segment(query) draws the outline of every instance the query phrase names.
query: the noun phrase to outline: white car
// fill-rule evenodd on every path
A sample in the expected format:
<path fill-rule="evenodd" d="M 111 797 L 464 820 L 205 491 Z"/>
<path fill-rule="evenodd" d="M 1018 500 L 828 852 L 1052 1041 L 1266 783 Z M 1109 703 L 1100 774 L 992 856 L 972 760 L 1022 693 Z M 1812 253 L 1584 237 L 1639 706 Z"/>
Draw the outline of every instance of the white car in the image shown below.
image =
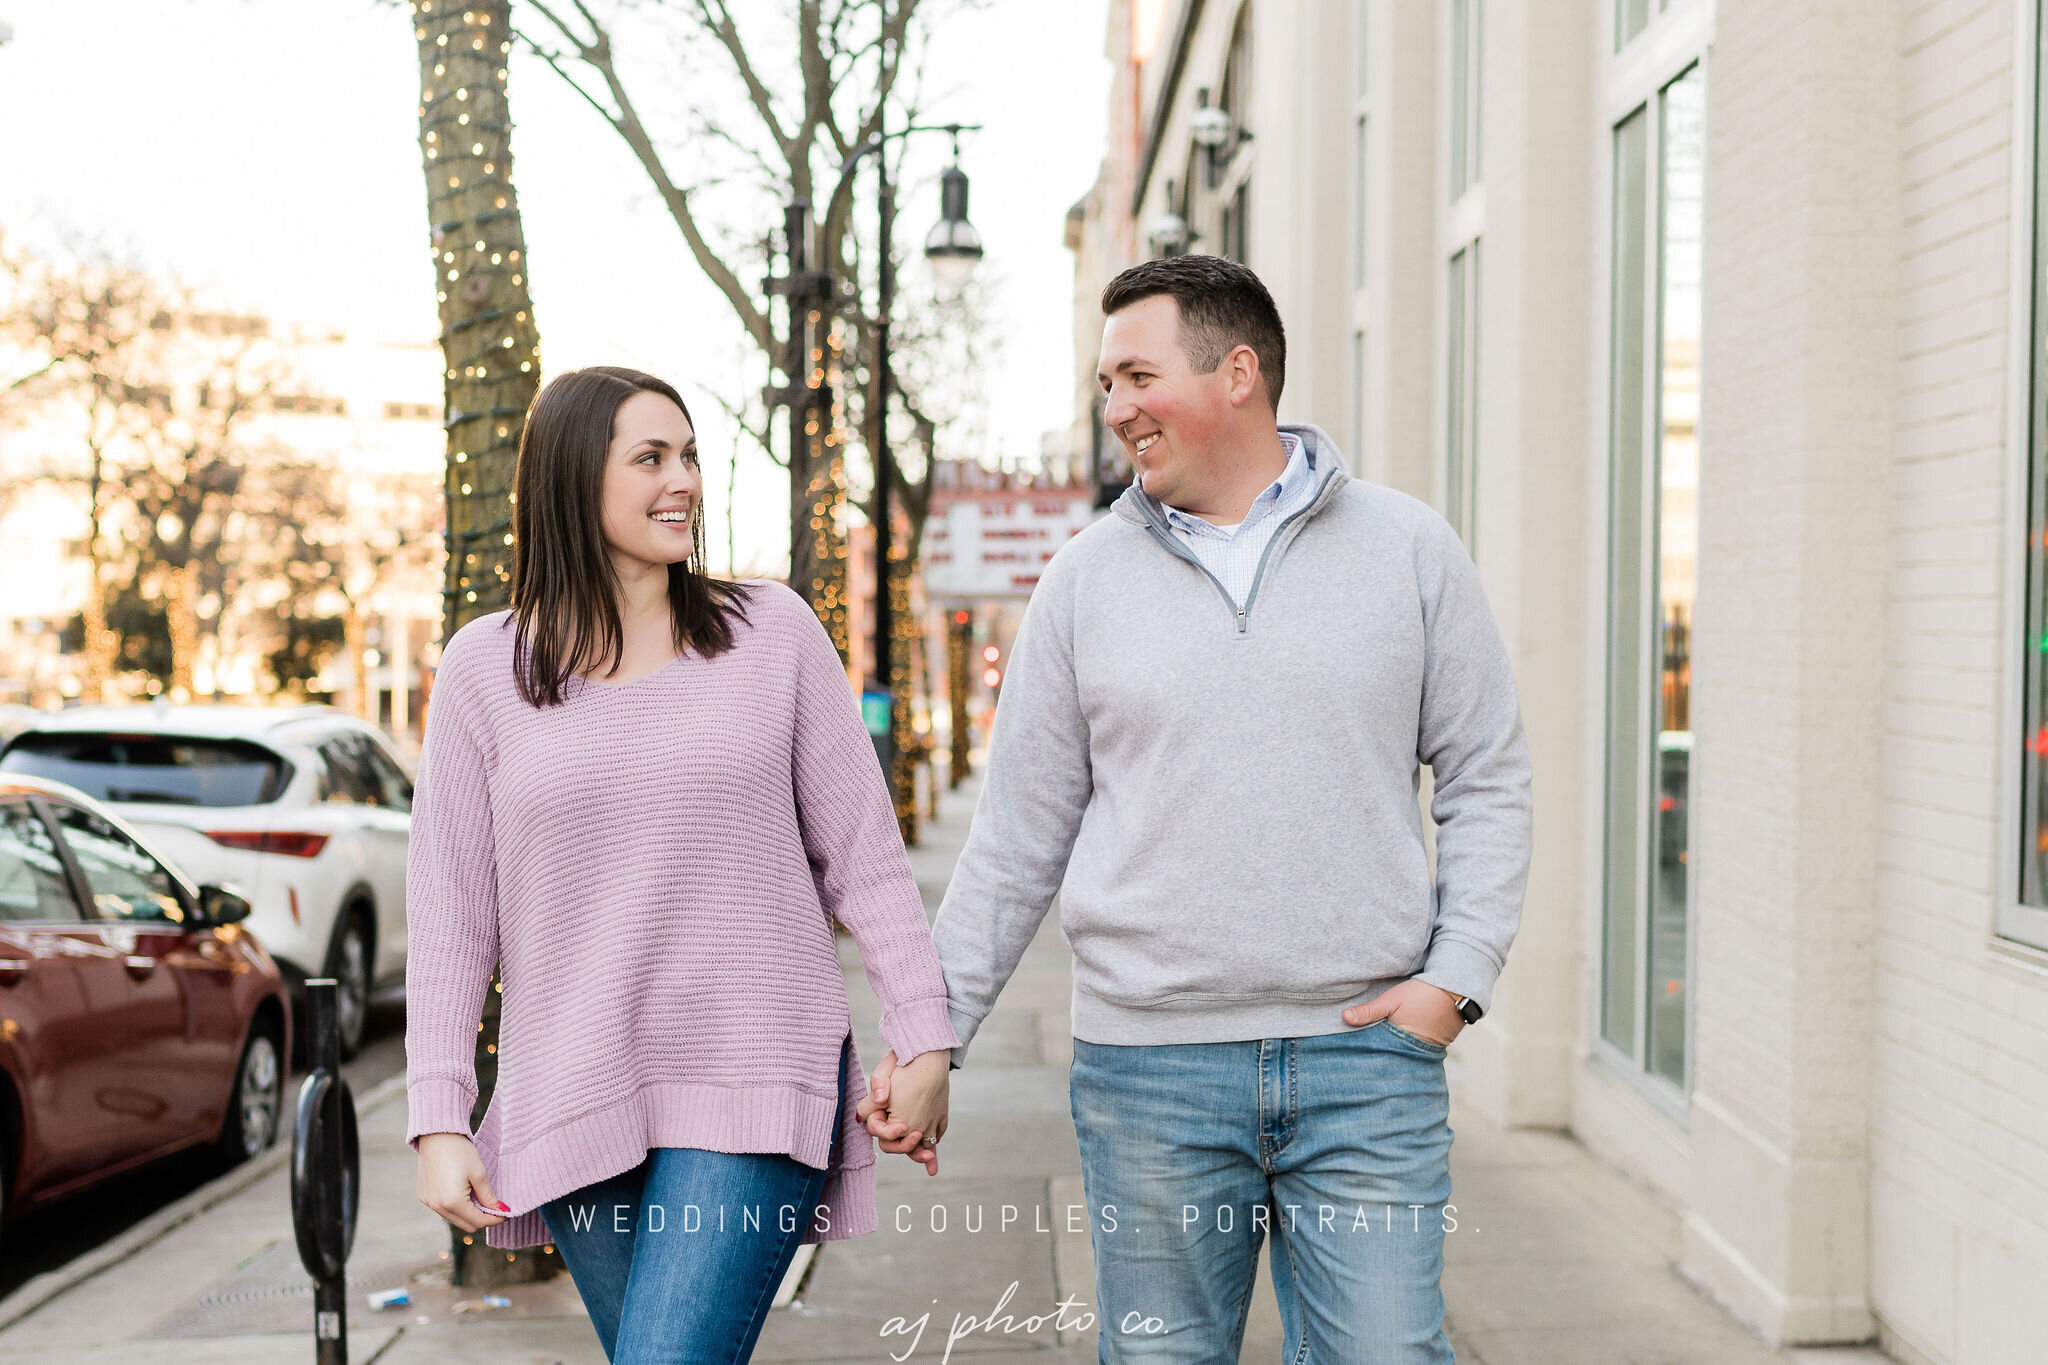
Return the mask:
<path fill-rule="evenodd" d="M 0 746 L 15 734 L 47 713 L 25 705 L 9 703 L 0 703 Z"/>
<path fill-rule="evenodd" d="M 41 715 L 0 749 L 0 772 L 26 773 L 70 784 L 106 804 L 200 883 L 232 883 L 249 898 L 253 911 L 246 922 L 278 964 L 298 1002 L 307 976 L 336 978 L 343 1056 L 354 1056 L 362 1040 L 369 999 L 375 991 L 403 981 L 406 958 L 405 880 L 412 784 L 376 727 L 330 707 L 175 706 L 161 704 L 81 707 Z"/>

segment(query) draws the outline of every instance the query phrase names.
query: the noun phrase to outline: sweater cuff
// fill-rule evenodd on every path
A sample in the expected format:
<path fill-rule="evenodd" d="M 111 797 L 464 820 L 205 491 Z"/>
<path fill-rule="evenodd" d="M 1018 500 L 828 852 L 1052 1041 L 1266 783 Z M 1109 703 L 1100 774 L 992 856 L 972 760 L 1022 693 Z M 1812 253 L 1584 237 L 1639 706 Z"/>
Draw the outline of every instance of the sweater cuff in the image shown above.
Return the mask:
<path fill-rule="evenodd" d="M 476 1098 L 474 1090 L 452 1080 L 423 1080 L 408 1086 L 408 1120 L 406 1142 L 417 1152 L 417 1138 L 431 1133 L 446 1132 L 472 1136 L 469 1120 Z"/>
<path fill-rule="evenodd" d="M 906 1002 L 886 1011 L 880 1023 L 880 1031 L 885 1041 L 894 1050 L 899 1065 L 907 1063 L 915 1057 L 927 1052 L 952 1049 L 961 1043 L 950 1020 L 947 997 L 940 995 Z"/>
<path fill-rule="evenodd" d="M 953 1048 L 950 1069 L 961 1069 L 965 1063 L 968 1050 L 982 1020 L 954 1007 L 949 1007 L 950 1019 L 960 1043 Z"/>
<path fill-rule="evenodd" d="M 1490 1011 L 1490 993 L 1500 970 L 1490 955 L 1474 945 L 1455 938 L 1439 937 L 1430 948 L 1423 971 L 1416 978 L 1447 991 L 1469 997 L 1478 1004 L 1482 1012 Z"/>

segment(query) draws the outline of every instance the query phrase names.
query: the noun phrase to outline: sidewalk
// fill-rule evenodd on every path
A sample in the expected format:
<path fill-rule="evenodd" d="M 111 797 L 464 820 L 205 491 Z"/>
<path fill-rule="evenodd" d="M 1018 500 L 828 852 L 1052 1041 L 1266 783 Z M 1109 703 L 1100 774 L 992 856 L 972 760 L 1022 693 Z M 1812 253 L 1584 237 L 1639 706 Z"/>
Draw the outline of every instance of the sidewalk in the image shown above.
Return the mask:
<path fill-rule="evenodd" d="M 1051 915 L 974 1043 L 973 1064 L 953 1076 L 951 1127 L 937 1179 L 899 1157 L 882 1156 L 877 1189 L 882 1229 L 870 1238 L 825 1244 L 804 1268 L 795 1303 L 772 1312 L 754 1359 L 764 1362 L 875 1362 L 942 1359 L 955 1321 L 1004 1311 L 1019 1322 L 1043 1314 L 1036 1331 L 966 1331 L 952 1347 L 952 1360 L 1018 1358 L 1072 1365 L 1096 1360 L 1094 1330 L 1064 1330 L 1051 1319 L 1063 1298 L 1092 1311 L 1093 1267 L 1086 1230 L 1064 1230 L 1083 1198 L 1065 1080 L 1071 1056 L 1069 956 Z M 1773 1351 L 1689 1286 L 1673 1269 L 1679 1241 L 1677 1218 L 1651 1195 L 1600 1163 L 1566 1134 L 1500 1130 L 1454 1104 L 1453 1179 L 1462 1227 L 1447 1240 L 1446 1298 L 1460 1363 L 1490 1365 L 1882 1365 L 1874 1350 Z M 146 1358 L 154 1365 L 251 1365 L 311 1358 L 311 1292 L 297 1261 L 288 1209 L 287 1145 L 199 1191 L 58 1275 L 31 1282 L 0 1305 L 0 1364 L 103 1365 Z M 360 1098 L 363 1184 L 360 1225 L 349 1267 L 349 1359 L 377 1365 L 601 1365 L 604 1356 L 570 1280 L 504 1289 L 510 1308 L 457 1315 L 452 1304 L 478 1295 L 432 1282 L 445 1265 L 446 1225 L 417 1204 L 401 1077 Z M 929 910 L 936 910 L 966 831 L 978 782 L 947 794 L 912 861 Z M 877 1007 L 850 942 L 841 940 L 857 1037 L 869 1065 L 882 1054 Z M 1280 1328 L 1266 1271 L 1262 1268 L 1241 1360 L 1269 1365 L 1280 1358 Z M 365 1293 L 402 1284 L 413 1290 L 410 1308 L 371 1313 Z"/>

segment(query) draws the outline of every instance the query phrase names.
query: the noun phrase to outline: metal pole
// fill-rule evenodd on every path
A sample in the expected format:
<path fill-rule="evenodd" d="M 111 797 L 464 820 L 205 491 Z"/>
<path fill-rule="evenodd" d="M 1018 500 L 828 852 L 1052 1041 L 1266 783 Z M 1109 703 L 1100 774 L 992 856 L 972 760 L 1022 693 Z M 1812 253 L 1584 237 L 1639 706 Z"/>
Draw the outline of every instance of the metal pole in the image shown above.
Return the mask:
<path fill-rule="evenodd" d="M 321 1123 L 327 1139 L 320 1144 L 321 1166 L 318 1183 L 321 1223 L 326 1229 L 337 1230 L 343 1227 L 342 1188 L 342 1086 L 330 1083 L 322 1097 Z M 318 1365 L 347 1365 L 345 1253 L 343 1265 L 334 1267 L 335 1273 L 315 1280 Z M 313 1029 L 316 1068 L 339 1080 L 340 1066 L 337 985 L 325 979 L 308 994 L 317 1016 Z"/>
<path fill-rule="evenodd" d="M 786 278 L 791 282 L 787 297 L 788 320 L 784 369 L 789 393 L 802 394 L 810 366 L 810 292 L 802 287 L 799 279 L 808 268 L 809 206 L 807 200 L 796 200 L 785 205 Z M 791 479 L 791 584 L 809 600 L 813 597 L 807 582 L 799 582 L 797 569 L 808 561 L 801 551 L 812 535 L 809 483 L 811 475 L 805 426 L 810 412 L 802 402 L 789 402 L 789 467 Z"/>
<path fill-rule="evenodd" d="M 895 472 L 886 424 L 888 399 L 893 384 L 890 350 L 891 314 L 895 284 L 891 245 L 894 214 L 894 194 L 886 165 L 886 149 L 877 151 L 879 255 L 878 310 L 876 322 L 872 445 L 875 470 L 874 519 L 876 590 L 874 659 L 876 681 L 870 688 L 889 693 L 894 698 L 889 558 L 891 542 L 890 494 Z M 885 768 L 893 795 L 894 726 L 892 718 L 889 760 Z"/>
<path fill-rule="evenodd" d="M 309 1073 L 300 1092 L 294 1141 L 291 1188 L 294 1230 L 302 1262 L 314 1281 L 316 1365 L 346 1365 L 346 1262 L 352 1244 L 359 1203 L 359 1152 L 353 1098 L 340 1071 L 337 983 L 329 977 L 306 981 Z"/>

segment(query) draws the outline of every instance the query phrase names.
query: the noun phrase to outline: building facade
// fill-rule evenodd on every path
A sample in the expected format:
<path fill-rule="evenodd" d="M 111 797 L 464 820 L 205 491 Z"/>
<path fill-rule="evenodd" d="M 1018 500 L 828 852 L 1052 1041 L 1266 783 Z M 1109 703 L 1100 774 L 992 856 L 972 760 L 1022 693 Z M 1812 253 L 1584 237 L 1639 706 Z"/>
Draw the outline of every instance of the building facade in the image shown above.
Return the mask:
<path fill-rule="evenodd" d="M 1454 1048 L 1453 1083 L 1463 1100 L 1502 1124 L 1560 1127 L 1659 1192 L 1684 1218 L 1679 1271 L 1772 1341 L 1877 1342 L 1902 1361 L 1973 1365 L 2048 1359 L 2048 563 L 2048 413 L 2043 17 L 2032 0 L 1112 0 L 1108 50 L 1119 71 L 1102 178 L 1067 224 L 1077 263 L 1077 435 L 1089 429 L 1099 285 L 1131 260 L 1188 249 L 1243 258 L 1274 290 L 1291 338 L 1283 420 L 1314 421 L 1335 435 L 1357 474 L 1430 500 L 1466 538 L 1516 662 L 1537 777 L 1537 843 L 1522 928 L 1488 1017 Z"/>

